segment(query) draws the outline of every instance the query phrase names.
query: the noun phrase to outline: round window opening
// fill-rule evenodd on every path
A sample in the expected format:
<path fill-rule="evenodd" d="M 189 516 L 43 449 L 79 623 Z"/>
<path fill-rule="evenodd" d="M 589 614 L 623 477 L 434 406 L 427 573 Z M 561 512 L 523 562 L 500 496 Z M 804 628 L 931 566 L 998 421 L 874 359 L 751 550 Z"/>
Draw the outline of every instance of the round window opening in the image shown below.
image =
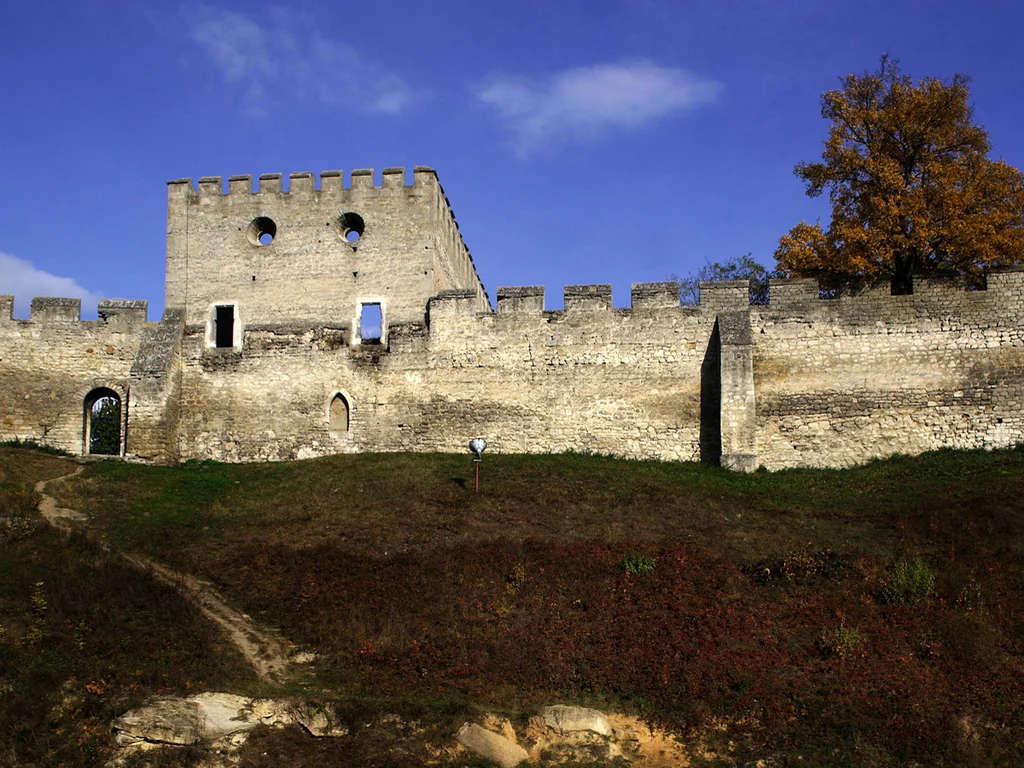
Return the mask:
<path fill-rule="evenodd" d="M 341 215 L 338 220 L 338 226 L 343 237 L 348 243 L 353 244 L 360 240 L 364 232 L 365 226 L 364 221 L 358 213 L 348 212 Z"/>
<path fill-rule="evenodd" d="M 247 236 L 250 242 L 255 245 L 263 246 L 268 245 L 273 242 L 276 236 L 277 228 L 275 222 L 271 219 L 267 217 L 258 217 L 253 220 L 248 229 Z"/>

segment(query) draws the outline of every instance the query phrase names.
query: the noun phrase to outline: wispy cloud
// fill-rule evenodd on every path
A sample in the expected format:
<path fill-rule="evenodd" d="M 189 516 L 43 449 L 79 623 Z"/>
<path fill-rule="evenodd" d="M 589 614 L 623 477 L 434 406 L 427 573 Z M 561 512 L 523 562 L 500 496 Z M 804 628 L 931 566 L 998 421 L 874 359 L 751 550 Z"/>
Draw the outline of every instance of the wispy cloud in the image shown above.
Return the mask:
<path fill-rule="evenodd" d="M 79 285 L 73 278 L 59 276 L 37 269 L 28 261 L 0 251 L 0 294 L 13 294 L 15 298 L 15 316 L 25 318 L 29 317 L 31 298 L 38 296 L 73 298 L 81 298 L 85 308 L 94 308 L 102 296 Z"/>
<path fill-rule="evenodd" d="M 527 154 L 541 146 L 575 140 L 592 140 L 616 129 L 631 129 L 647 124 L 669 114 L 691 109 L 714 100 L 722 87 L 713 80 L 699 78 L 681 69 L 658 66 L 646 60 L 628 63 L 597 65 L 566 70 L 540 82 L 504 76 L 494 77 L 476 92 L 478 99 L 496 109 L 512 134 L 514 147 L 521 154 Z"/>
<path fill-rule="evenodd" d="M 287 93 L 333 105 L 343 104 L 362 111 L 398 114 L 414 100 L 413 91 L 400 77 L 377 64 L 348 44 L 321 34 L 314 20 L 305 14 L 281 8 L 261 9 L 259 17 L 205 4 L 190 4 L 182 12 L 189 38 L 213 63 L 225 83 L 239 90 L 248 111 L 264 112 L 266 97 Z"/>

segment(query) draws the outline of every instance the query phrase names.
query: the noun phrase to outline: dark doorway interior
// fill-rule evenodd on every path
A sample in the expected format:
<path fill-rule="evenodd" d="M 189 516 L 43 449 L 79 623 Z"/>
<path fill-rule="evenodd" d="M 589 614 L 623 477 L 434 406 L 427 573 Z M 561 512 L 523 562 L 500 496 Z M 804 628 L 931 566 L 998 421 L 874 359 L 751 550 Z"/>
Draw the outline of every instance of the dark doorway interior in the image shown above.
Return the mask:
<path fill-rule="evenodd" d="M 225 306 L 217 306 L 215 309 L 215 346 L 218 348 L 229 348 L 234 346 L 234 307 L 230 305 Z"/>

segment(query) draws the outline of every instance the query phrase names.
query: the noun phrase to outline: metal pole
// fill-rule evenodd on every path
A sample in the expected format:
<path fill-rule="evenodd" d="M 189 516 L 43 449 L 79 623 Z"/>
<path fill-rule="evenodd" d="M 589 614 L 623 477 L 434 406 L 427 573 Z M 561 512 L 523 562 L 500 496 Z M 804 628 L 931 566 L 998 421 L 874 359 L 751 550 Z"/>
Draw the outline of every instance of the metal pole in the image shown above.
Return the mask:
<path fill-rule="evenodd" d="M 479 493 L 479 472 L 481 460 L 479 459 L 474 459 L 475 469 L 475 487 L 476 493 Z"/>

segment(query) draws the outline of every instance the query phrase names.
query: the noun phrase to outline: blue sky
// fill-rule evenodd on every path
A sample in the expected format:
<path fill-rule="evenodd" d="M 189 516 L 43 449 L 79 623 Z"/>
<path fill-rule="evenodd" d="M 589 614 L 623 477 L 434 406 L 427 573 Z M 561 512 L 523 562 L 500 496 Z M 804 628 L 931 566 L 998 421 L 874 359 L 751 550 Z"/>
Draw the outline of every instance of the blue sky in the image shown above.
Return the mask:
<path fill-rule="evenodd" d="M 561 307 L 561 287 L 570 283 L 613 283 L 616 306 L 628 306 L 630 284 L 695 271 L 706 261 L 749 253 L 770 267 L 778 237 L 800 220 L 828 219 L 825 201 L 808 198 L 792 171 L 796 162 L 818 158 L 827 130 L 818 98 L 845 74 L 873 69 L 886 51 L 912 76 L 970 74 L 977 121 L 989 129 L 995 155 L 1024 167 L 1024 4 L 1017 2 L 877 2 L 681 0 L 409 1 L 261 3 L 124 1 L 63 3 L 5 3 L 0 66 L 0 293 L 16 294 L 16 317 L 26 317 L 31 295 L 81 295 L 86 318 L 100 297 L 149 299 L 151 320 L 162 312 L 167 180 L 182 177 L 429 165 L 437 169 L 490 296 L 499 285 L 545 284 L 549 308 Z"/>

